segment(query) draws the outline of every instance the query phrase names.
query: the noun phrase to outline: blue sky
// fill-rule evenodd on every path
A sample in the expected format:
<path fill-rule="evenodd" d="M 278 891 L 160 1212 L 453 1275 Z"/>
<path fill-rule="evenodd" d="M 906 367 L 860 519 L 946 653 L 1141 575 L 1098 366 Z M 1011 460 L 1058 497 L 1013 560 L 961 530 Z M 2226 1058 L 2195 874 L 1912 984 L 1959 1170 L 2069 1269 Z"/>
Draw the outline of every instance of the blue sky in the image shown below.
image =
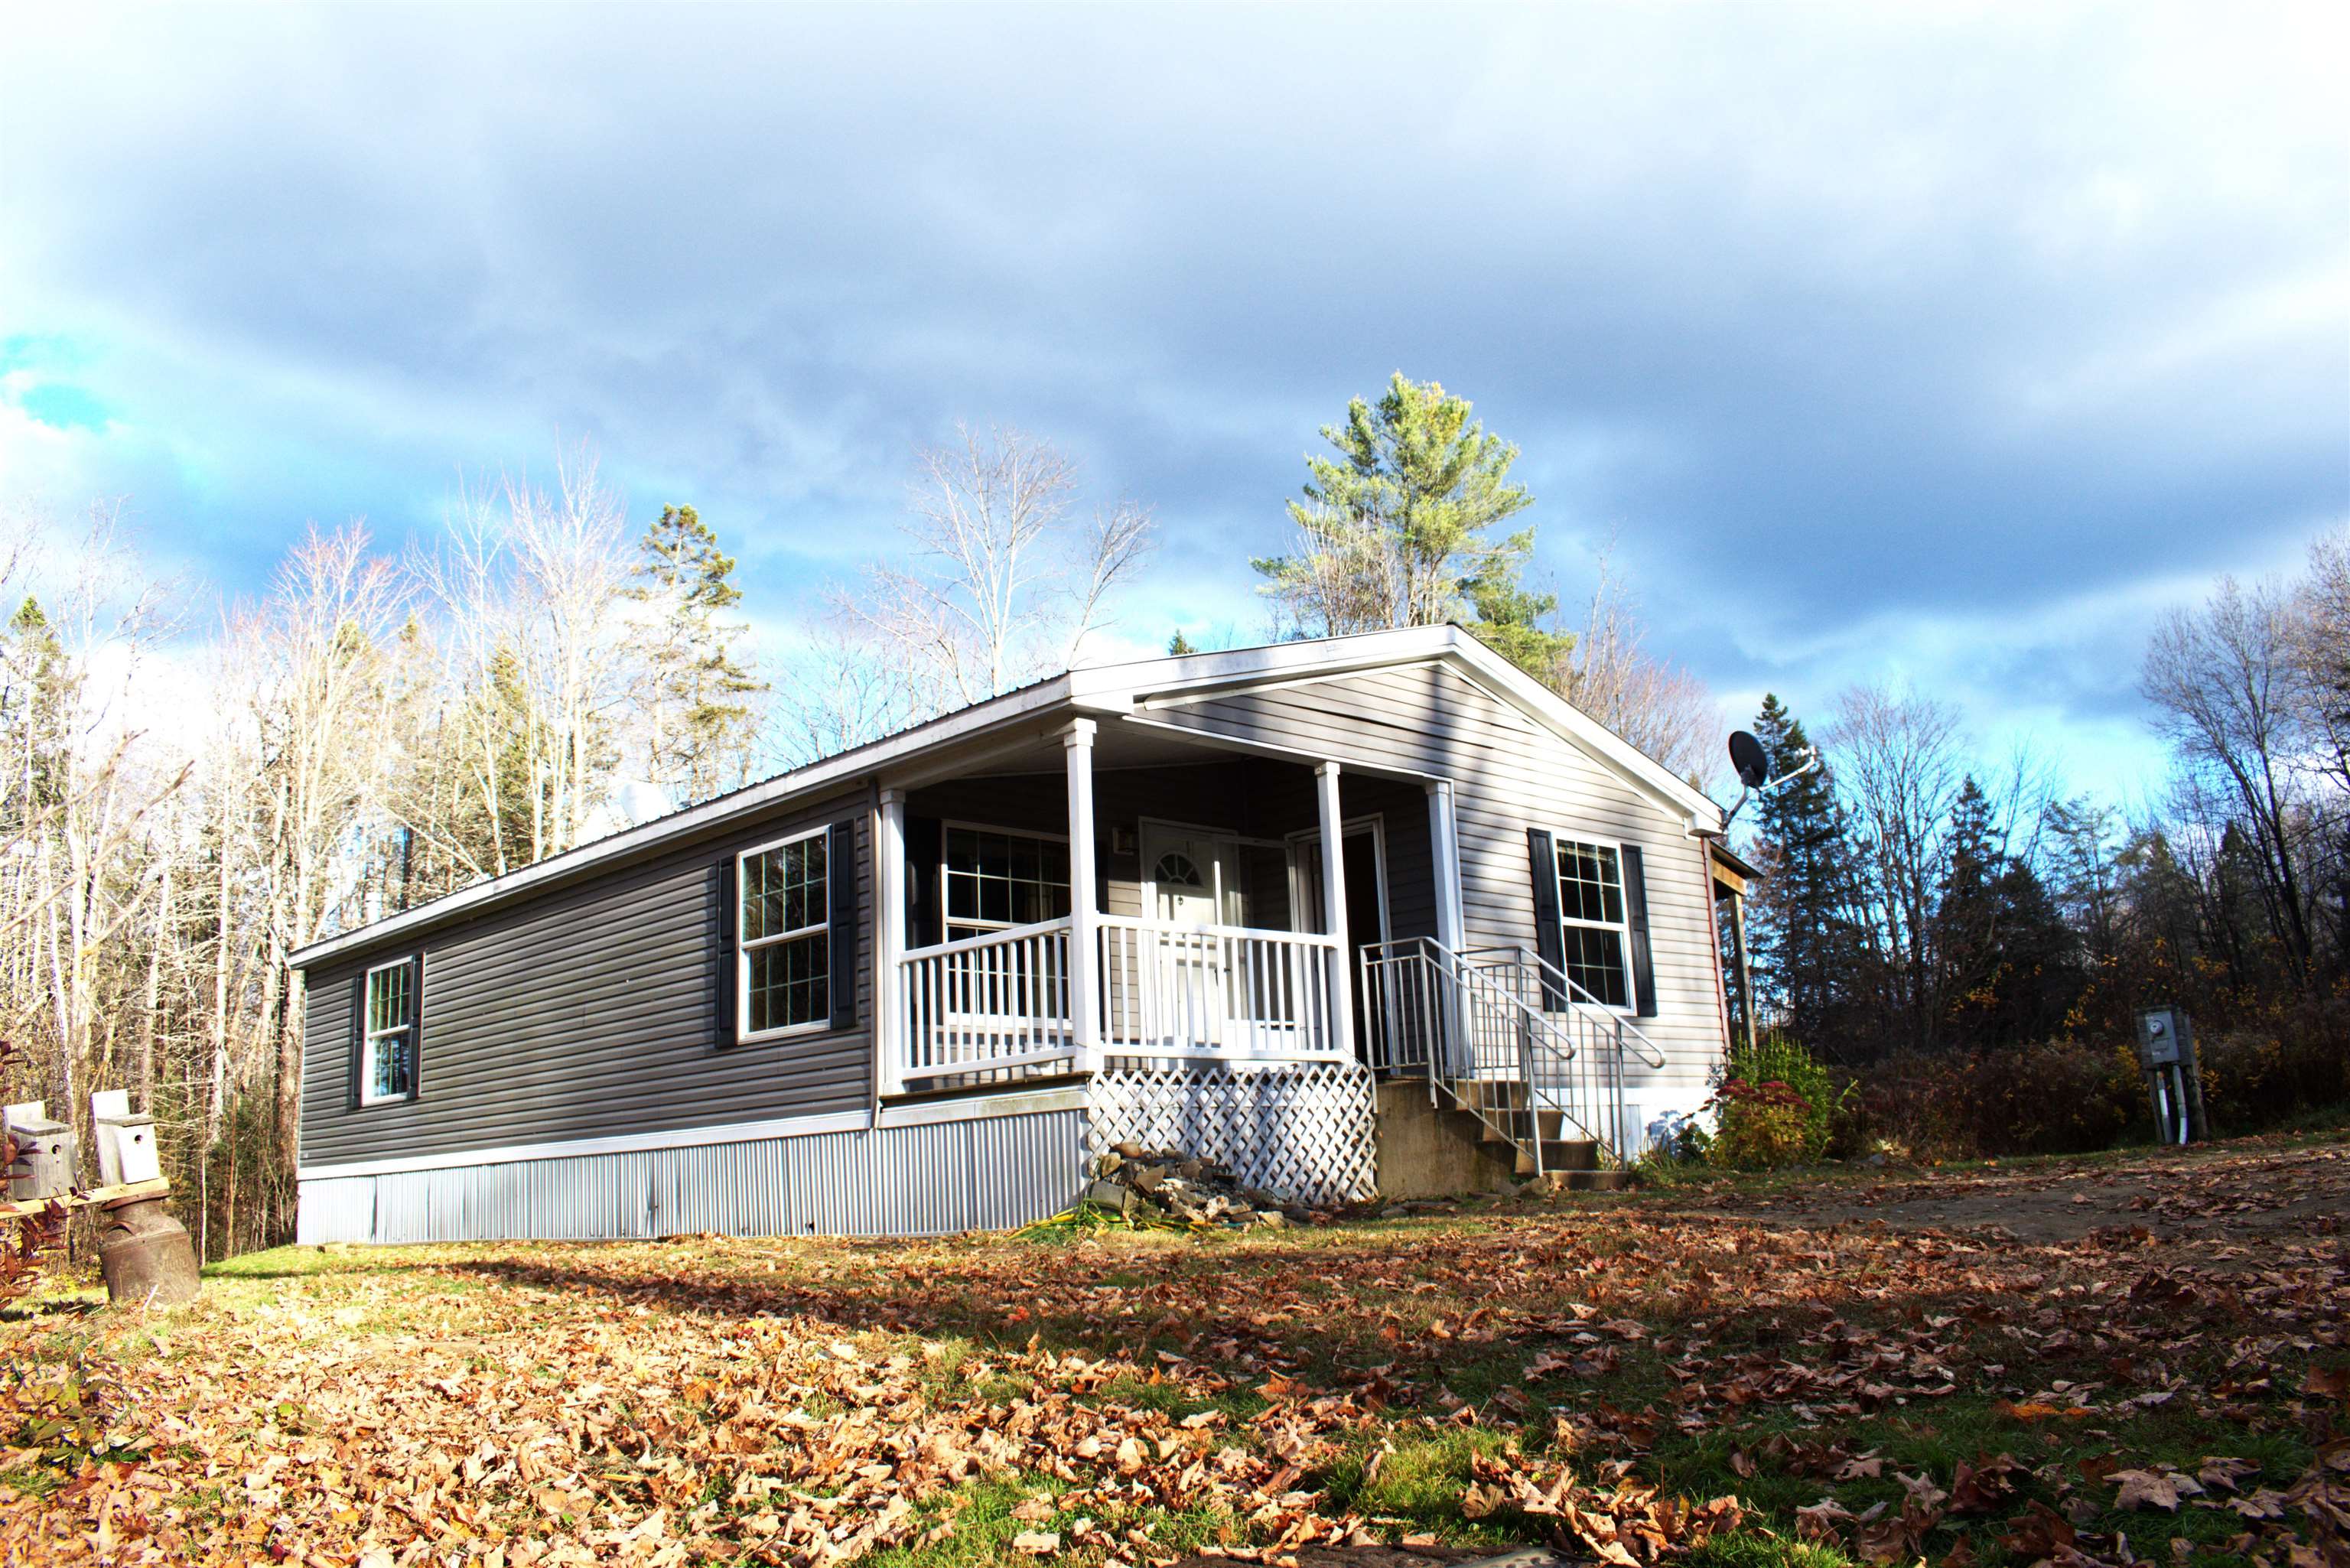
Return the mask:
<path fill-rule="evenodd" d="M 2129 792 L 2156 763 L 2133 686 L 2147 620 L 2219 575 L 2288 568 L 2314 532 L 2350 514 L 2350 130 L 2340 8 L 1738 6 L 1525 9 L 491 7 L 116 11 L 20 7 L 0 14 L 0 498 L 68 510 L 91 496 L 126 496 L 151 553 L 231 594 L 253 591 L 304 523 L 362 515 L 390 543 L 433 527 L 459 473 L 550 463 L 558 440 L 592 441 L 640 513 L 690 500 L 737 550 L 760 624 L 787 629 L 821 585 L 887 541 L 916 447 L 963 420 L 1015 423 L 1072 451 L 1095 493 L 1150 503 L 1167 542 L 1123 628 L 1151 643 L 1175 626 L 1261 628 L 1246 558 L 1274 550 L 1316 429 L 1396 369 L 1444 381 L 1523 450 L 1542 576 L 1573 598 L 1611 533 L 1663 652 L 1696 669 L 1742 719 L 1767 686 L 1814 716 L 1850 681 L 1900 677 L 1961 703 L 1987 749 L 2034 735 L 2085 784 Z"/>

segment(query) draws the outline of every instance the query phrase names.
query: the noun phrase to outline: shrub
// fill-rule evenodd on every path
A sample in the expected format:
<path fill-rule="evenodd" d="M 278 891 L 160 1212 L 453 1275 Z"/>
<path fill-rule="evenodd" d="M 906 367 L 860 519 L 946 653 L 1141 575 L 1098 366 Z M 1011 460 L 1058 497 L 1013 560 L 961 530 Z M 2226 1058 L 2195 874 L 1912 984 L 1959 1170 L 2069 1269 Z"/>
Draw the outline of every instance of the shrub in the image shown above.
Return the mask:
<path fill-rule="evenodd" d="M 2350 1097 L 2350 1003 L 2336 1000 L 2300 1005 L 2265 1026 L 2218 1032 L 2198 1040 L 2207 1120 L 2217 1134 L 2256 1131 Z"/>
<path fill-rule="evenodd" d="M 1707 1154 L 1714 1162 L 1742 1168 L 1762 1168 L 1819 1159 L 1826 1154 L 1838 1112 L 1849 1095 L 1830 1071 L 1798 1043 L 1773 1034 L 1758 1040 L 1752 1047 L 1734 1046 L 1725 1064 L 1713 1102 L 1718 1124 Z"/>
<path fill-rule="evenodd" d="M 2106 1147 L 2145 1115 L 2144 1097 L 2130 1049 L 2063 1039 L 1988 1052 L 1898 1054 L 1874 1065 L 1857 1088 L 1854 1116 L 1866 1143 L 1923 1160 L 1970 1158 L 1989 1155 L 2081 1152 Z"/>
<path fill-rule="evenodd" d="M 1969 1101 L 1976 1146 L 1990 1154 L 2044 1154 L 2085 1152 L 2110 1147 L 2128 1127 L 2150 1115 L 2132 1044 L 2099 1046 L 2064 1038 L 1990 1053 L 1976 1058 Z"/>
<path fill-rule="evenodd" d="M 1715 1162 L 1743 1169 L 1766 1169 L 1796 1163 L 1805 1158 L 1811 1104 L 1784 1083 L 1774 1081 L 1754 1084 L 1730 1078 L 1721 1085 L 1714 1099 L 1720 1125 L 1708 1151 Z"/>

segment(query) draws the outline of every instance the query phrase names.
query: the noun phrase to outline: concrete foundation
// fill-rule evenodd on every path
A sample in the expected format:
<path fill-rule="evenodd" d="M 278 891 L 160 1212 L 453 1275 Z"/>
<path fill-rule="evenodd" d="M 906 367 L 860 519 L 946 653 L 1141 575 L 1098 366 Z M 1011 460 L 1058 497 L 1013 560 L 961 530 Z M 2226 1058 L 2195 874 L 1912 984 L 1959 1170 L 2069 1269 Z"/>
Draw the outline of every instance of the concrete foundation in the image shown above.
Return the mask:
<path fill-rule="evenodd" d="M 1513 1148 L 1506 1142 L 1481 1140 L 1476 1118 L 1431 1106 L 1425 1081 L 1396 1078 L 1377 1086 L 1377 1190 L 1384 1197 L 1399 1199 L 1512 1191 L 1516 1185 Z"/>

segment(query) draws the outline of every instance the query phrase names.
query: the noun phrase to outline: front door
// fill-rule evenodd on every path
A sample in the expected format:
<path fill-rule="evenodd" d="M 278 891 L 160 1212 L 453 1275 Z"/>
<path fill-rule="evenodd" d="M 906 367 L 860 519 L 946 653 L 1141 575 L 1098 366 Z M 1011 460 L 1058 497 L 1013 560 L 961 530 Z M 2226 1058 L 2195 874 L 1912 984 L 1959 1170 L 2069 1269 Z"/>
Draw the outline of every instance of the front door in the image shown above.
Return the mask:
<path fill-rule="evenodd" d="M 1239 879 L 1239 846 L 1236 837 L 1150 824 L 1143 829 L 1143 857 L 1156 903 L 1150 916 L 1163 924 L 1191 927 L 1243 924 L 1243 893 Z"/>
<path fill-rule="evenodd" d="M 1247 997 L 1236 976 L 1235 942 L 1231 934 L 1212 929 L 1243 925 L 1247 909 L 1238 836 L 1166 824 L 1144 824 L 1141 841 L 1149 917 L 1159 929 L 1145 935 L 1145 955 L 1138 976 L 1149 1036 L 1175 1046 L 1223 1046 L 1243 1036 Z"/>

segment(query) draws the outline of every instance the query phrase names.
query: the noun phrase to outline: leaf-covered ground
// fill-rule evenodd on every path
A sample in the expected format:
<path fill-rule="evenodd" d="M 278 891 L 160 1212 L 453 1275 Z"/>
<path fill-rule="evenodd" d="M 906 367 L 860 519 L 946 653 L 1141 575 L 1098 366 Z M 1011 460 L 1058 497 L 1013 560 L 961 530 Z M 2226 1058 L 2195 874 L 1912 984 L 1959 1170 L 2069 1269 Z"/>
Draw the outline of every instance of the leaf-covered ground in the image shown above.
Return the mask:
<path fill-rule="evenodd" d="M 195 1308 L 144 1320 L 55 1298 L 0 1322 L 0 1561 L 29 1563 L 553 1563 L 1160 1562 L 1211 1547 L 1274 1559 L 1309 1544 L 1551 1542 L 1600 1562 L 2341 1563 L 2350 1517 L 2348 1152 L 2339 1137 L 2229 1144 L 2194 1154 L 1853 1176 L 1455 1209 L 1307 1231 L 885 1242 L 783 1240 L 276 1251 L 213 1269 Z"/>

